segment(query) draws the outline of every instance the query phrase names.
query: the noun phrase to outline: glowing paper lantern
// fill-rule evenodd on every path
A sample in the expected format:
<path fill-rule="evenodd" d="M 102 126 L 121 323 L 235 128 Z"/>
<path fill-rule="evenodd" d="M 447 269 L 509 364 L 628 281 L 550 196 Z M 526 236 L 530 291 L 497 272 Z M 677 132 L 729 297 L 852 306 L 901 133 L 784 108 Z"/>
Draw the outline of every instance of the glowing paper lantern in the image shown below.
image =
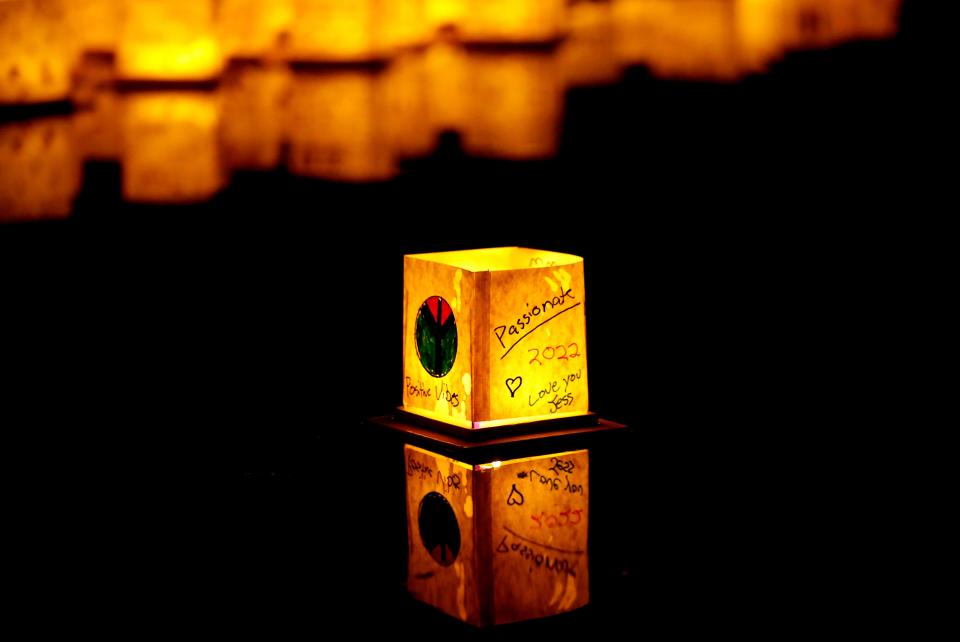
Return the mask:
<path fill-rule="evenodd" d="M 529 51 L 504 52 L 478 51 L 469 53 L 470 111 L 464 130 L 463 147 L 471 155 L 521 160 L 549 158 L 556 154 L 563 111 L 563 89 L 555 52 Z"/>
<path fill-rule="evenodd" d="M 299 72 L 294 75 L 291 96 L 286 121 L 286 130 L 289 143 L 288 167 L 293 174 L 340 181 L 361 182 L 386 180 L 397 173 L 384 120 L 385 103 L 382 81 L 382 73 L 376 70 L 347 68 L 318 72 Z"/>
<path fill-rule="evenodd" d="M 64 116 L 5 124 L 0 123 L 0 212 L 0 222 L 49 218 L 69 217 L 74 199 L 79 190 L 81 177 L 81 163 L 76 149 L 71 120 Z"/>
<path fill-rule="evenodd" d="M 125 0 L 122 10 L 121 33 L 116 62 L 118 75 L 121 79 L 144 81 L 201 81 L 216 78 L 222 69 L 222 57 L 215 29 L 213 0 Z"/>
<path fill-rule="evenodd" d="M 610 4 L 595 2 L 580 2 L 569 7 L 569 35 L 560 47 L 559 62 L 567 87 L 582 87 L 614 84 L 619 80 L 621 73 L 614 46 L 614 32 Z"/>
<path fill-rule="evenodd" d="M 113 91 L 101 91 L 90 96 L 83 108 L 77 111 L 74 116 L 74 124 L 79 152 L 84 160 L 109 161 L 119 161 L 121 146 L 121 99 Z"/>
<path fill-rule="evenodd" d="M 246 59 L 267 57 L 277 53 L 281 37 L 293 22 L 293 11 L 292 0 L 220 0 L 218 13 L 219 31 L 224 57 Z"/>
<path fill-rule="evenodd" d="M 283 102 L 291 84 L 291 74 L 286 67 L 267 67 L 256 65 L 238 65 L 230 68 L 224 78 L 221 88 L 223 111 L 221 134 L 223 157 L 227 167 L 234 169 L 269 169 L 279 165 L 283 140 Z"/>
<path fill-rule="evenodd" d="M 523 248 L 495 248 L 405 256 L 404 268 L 404 358 L 403 407 L 408 411 L 463 428 L 484 428 L 511 423 L 586 414 L 588 409 L 583 263 L 580 257 Z"/>
<path fill-rule="evenodd" d="M 71 74 L 76 57 L 74 45 L 67 22 L 64 4 L 61 0 L 2 0 L 0 4 L 0 104 L 22 104 L 47 102 L 63 100 L 68 97 L 71 85 Z"/>
<path fill-rule="evenodd" d="M 297 61 L 338 62 L 372 61 L 384 57 L 386 44 L 381 36 L 380 20 L 384 17 L 377 11 L 378 3 L 374 0 L 294 0 L 294 20 L 291 26 L 289 47 L 287 53 L 290 59 Z"/>
<path fill-rule="evenodd" d="M 187 203 L 207 200 L 221 188 L 224 182 L 218 149 L 220 110 L 216 95 L 202 92 L 162 92 L 130 93 L 124 96 L 122 168 L 124 198 L 131 201 L 173 203 Z"/>
<path fill-rule="evenodd" d="M 404 451 L 406 462 L 408 542 L 408 589 L 417 598 L 453 616 L 475 625 L 501 624 L 562 613 L 589 603 L 588 536 L 589 510 L 589 459 L 587 450 L 581 450 L 472 466 L 407 444 Z"/>
<path fill-rule="evenodd" d="M 468 0 L 466 17 L 463 22 L 463 37 L 465 41 L 492 43 L 524 43 L 547 42 L 560 38 L 564 34 L 566 14 L 566 0 Z"/>

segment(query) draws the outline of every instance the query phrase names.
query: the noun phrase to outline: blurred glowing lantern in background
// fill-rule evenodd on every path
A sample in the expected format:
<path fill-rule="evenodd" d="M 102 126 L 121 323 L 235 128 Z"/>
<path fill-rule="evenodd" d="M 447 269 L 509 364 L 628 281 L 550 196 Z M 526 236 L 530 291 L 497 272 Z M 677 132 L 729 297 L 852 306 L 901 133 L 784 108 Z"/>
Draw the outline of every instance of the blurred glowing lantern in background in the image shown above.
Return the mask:
<path fill-rule="evenodd" d="M 105 161 L 116 161 L 120 159 L 121 139 L 121 119 L 120 98 L 113 92 L 105 91 L 96 93 L 83 108 L 78 110 L 74 116 L 74 124 L 79 152 L 84 160 Z"/>
<path fill-rule="evenodd" d="M 223 114 L 221 133 L 223 160 L 228 168 L 263 170 L 274 168 L 280 163 L 283 138 L 283 108 L 291 83 L 291 73 L 285 66 L 235 65 L 226 72 L 221 87 Z"/>
<path fill-rule="evenodd" d="M 475 42 L 500 43 L 528 43 L 553 41 L 561 37 L 565 29 L 566 7 L 566 0 L 467 0 L 467 10 L 462 29 L 464 40 Z"/>
<path fill-rule="evenodd" d="M 213 0 L 125 0 L 121 15 L 121 33 L 116 62 L 118 75 L 121 79 L 143 81 L 201 81 L 216 78 L 222 69 L 222 57 L 215 29 Z"/>
<path fill-rule="evenodd" d="M 470 89 L 469 66 L 466 53 L 463 48 L 447 42 L 440 42 L 433 45 L 425 52 L 423 63 L 428 77 L 427 94 L 427 116 L 435 134 L 453 131 L 462 132 L 469 116 L 469 99 Z"/>
<path fill-rule="evenodd" d="M 562 117 L 564 97 L 555 52 L 531 51 L 502 52 L 478 51 L 469 53 L 470 110 L 464 134 L 463 147 L 471 155 L 519 160 L 548 158 L 556 153 Z"/>
<path fill-rule="evenodd" d="M 268 57 L 277 53 L 282 35 L 290 28 L 293 20 L 293 11 L 292 0 L 220 0 L 218 13 L 219 31 L 224 57 L 247 59 Z"/>
<path fill-rule="evenodd" d="M 380 15 L 376 10 L 378 3 L 374 0 L 294 0 L 294 18 L 290 33 L 287 55 L 293 61 L 342 62 L 355 62 L 372 61 L 383 57 L 386 46 L 381 37 Z"/>
<path fill-rule="evenodd" d="M 589 526 L 589 451 L 582 450 L 471 465 L 408 444 L 404 449 L 407 476 L 408 589 L 418 599 L 471 624 L 481 626 L 549 616 L 579 608 L 589 602 L 588 530 Z"/>
<path fill-rule="evenodd" d="M 490 249 L 407 255 L 404 264 L 404 368 L 403 409 L 464 428 L 483 428 L 502 424 L 586 414 L 588 407 L 583 265 L 581 257 L 522 248 L 494 248 Z"/>
<path fill-rule="evenodd" d="M 0 124 L 0 222 L 46 218 L 61 218 L 69 216 L 73 201 L 80 188 L 81 165 L 74 138 L 72 123 L 68 117 L 53 117 L 22 122 Z"/>
<path fill-rule="evenodd" d="M 619 80 L 621 73 L 614 46 L 614 32 L 610 4 L 590 1 L 582 1 L 570 6 L 568 15 L 569 35 L 559 48 L 559 63 L 562 70 L 566 87 L 582 87 L 614 84 Z"/>
<path fill-rule="evenodd" d="M 121 9 L 119 0 L 72 0 L 67 5 L 70 21 L 80 51 L 103 54 L 112 54 L 116 51 L 119 34 Z"/>
<path fill-rule="evenodd" d="M 167 91 L 128 93 L 123 96 L 123 130 L 122 169 L 124 198 L 131 201 L 146 202 L 187 203 L 207 200 L 221 188 L 224 182 L 218 150 L 219 104 L 215 94 L 205 92 Z"/>
<path fill-rule="evenodd" d="M 388 0 L 379 4 L 382 18 L 379 23 L 380 31 L 385 46 L 390 50 L 394 50 L 416 46 L 426 43 L 430 35 L 426 19 L 425 6 L 426 0 Z"/>
<path fill-rule="evenodd" d="M 457 29 L 461 28 L 466 17 L 468 0 L 425 0 L 425 17 L 428 29 L 432 34 L 441 29 Z"/>
<path fill-rule="evenodd" d="M 383 74 L 379 70 L 347 68 L 315 72 L 294 73 L 285 129 L 289 145 L 288 167 L 293 174 L 326 179 L 353 182 L 379 181 L 391 178 L 396 172 L 384 120 Z"/>
<path fill-rule="evenodd" d="M 738 51 L 735 24 L 735 4 L 729 1 L 707 0 L 614 0 L 613 7 L 615 22 L 617 26 L 616 39 L 617 54 L 623 65 L 645 65 L 655 76 L 693 80 L 727 81 L 736 79 L 745 72 Z"/>
<path fill-rule="evenodd" d="M 0 104 L 25 104 L 65 100 L 70 94 L 71 76 L 76 57 L 76 50 L 66 18 L 65 2 L 58 0 L 0 0 Z"/>
<path fill-rule="evenodd" d="M 434 132 L 425 116 L 428 110 L 428 77 L 425 65 L 425 55 L 421 52 L 407 52 L 393 60 L 387 69 L 384 78 L 387 107 L 384 116 L 391 147 L 396 158 L 413 158 L 426 156 L 433 150 L 435 142 Z"/>

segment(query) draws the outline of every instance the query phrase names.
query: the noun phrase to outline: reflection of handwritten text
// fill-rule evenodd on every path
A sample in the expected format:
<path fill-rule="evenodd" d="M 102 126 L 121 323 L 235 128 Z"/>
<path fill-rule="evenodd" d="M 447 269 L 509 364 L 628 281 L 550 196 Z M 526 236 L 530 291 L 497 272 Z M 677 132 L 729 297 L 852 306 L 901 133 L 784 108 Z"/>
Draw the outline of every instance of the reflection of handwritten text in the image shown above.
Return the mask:
<path fill-rule="evenodd" d="M 540 552 L 540 549 L 559 552 L 567 556 L 582 554 L 582 551 L 568 551 L 544 544 L 537 543 L 522 537 L 505 528 L 512 538 L 505 534 L 495 550 L 500 554 L 507 554 L 514 553 L 533 564 L 539 569 L 549 572 L 575 577 L 579 560 L 572 560 L 566 557 L 561 557 L 555 554 Z"/>
<path fill-rule="evenodd" d="M 546 528 L 571 527 L 579 524 L 582 520 L 583 509 L 569 509 L 555 513 L 549 513 L 543 510 L 539 514 L 531 515 L 531 519 L 536 525 L 537 529 Z"/>
<path fill-rule="evenodd" d="M 424 462 L 417 461 L 414 457 L 412 453 L 408 453 L 407 462 L 407 472 L 408 476 L 413 476 L 418 475 L 421 480 L 432 475 L 432 468 Z"/>
<path fill-rule="evenodd" d="M 583 486 L 570 481 L 569 475 L 564 475 L 563 481 L 558 477 L 550 477 L 542 474 L 531 468 L 528 478 L 531 483 L 538 483 L 552 491 L 558 491 L 562 490 L 569 493 L 583 495 Z"/>

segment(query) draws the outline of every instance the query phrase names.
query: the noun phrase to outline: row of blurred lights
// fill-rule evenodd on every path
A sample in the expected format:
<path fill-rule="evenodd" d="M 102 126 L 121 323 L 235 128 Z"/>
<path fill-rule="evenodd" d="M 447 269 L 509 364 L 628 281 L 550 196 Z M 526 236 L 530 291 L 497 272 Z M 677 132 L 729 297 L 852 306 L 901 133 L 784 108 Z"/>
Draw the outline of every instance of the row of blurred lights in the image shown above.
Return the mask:
<path fill-rule="evenodd" d="M 625 68 L 642 64 L 657 76 L 725 82 L 760 71 L 791 49 L 827 46 L 853 38 L 882 38 L 896 32 L 900 0 L 617 0 L 567 3 L 563 0 L 279 0 L 0 0 L 0 103 L 17 104 L 69 99 L 76 108 L 71 115 L 0 124 L 0 220 L 67 215 L 80 185 L 83 161 L 120 162 L 124 199 L 143 202 L 197 202 L 217 194 L 233 170 L 267 170 L 285 164 L 291 173 L 336 181 L 380 181 L 396 175 L 399 160 L 430 155 L 440 132 L 457 131 L 469 155 L 513 159 L 549 158 L 556 153 L 566 88 L 616 83 Z M 214 81 L 200 91 L 165 85 L 185 81 Z M 145 81 L 154 85 L 116 92 L 117 84 Z M 472 47 L 463 43 L 507 46 Z"/>

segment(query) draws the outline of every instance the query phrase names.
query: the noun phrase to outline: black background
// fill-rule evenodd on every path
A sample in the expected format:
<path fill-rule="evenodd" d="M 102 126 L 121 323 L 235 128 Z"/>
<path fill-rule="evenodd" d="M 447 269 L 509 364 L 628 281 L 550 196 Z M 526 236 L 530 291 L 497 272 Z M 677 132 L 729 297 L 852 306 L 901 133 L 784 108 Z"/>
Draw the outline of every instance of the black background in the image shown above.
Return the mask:
<path fill-rule="evenodd" d="M 467 159 L 451 134 L 432 158 L 411 163 L 403 177 L 385 186 L 345 186 L 302 180 L 282 172 L 238 176 L 212 203 L 190 208 L 144 207 L 121 203 L 117 167 L 89 165 L 75 216 L 65 222 L 1 228 L 7 357 L 6 424 L 17 434 L 42 436 L 41 458 L 67 444 L 70 477 L 98 480 L 96 498 L 118 508 L 82 513 L 87 530 L 142 515 L 124 536 L 93 541 L 134 561 L 128 582 L 151 588 L 131 599 L 140 606 L 162 606 L 156 626 L 210 617 L 214 631 L 326 634 L 339 624 L 395 635 L 469 634 L 407 601 L 403 594 L 402 483 L 388 446 L 371 439 L 361 420 L 389 412 L 400 402 L 402 255 L 415 252 L 513 244 L 569 252 L 585 257 L 591 405 L 597 413 L 635 428 L 622 453 L 623 486 L 590 500 L 618 516 L 614 543 L 594 573 L 594 605 L 558 624 L 523 625 L 494 635 L 574 635 L 618 629 L 675 634 L 821 632 L 837 615 L 884 624 L 896 616 L 864 599 L 862 587 L 883 574 L 870 559 L 872 540 L 858 525 L 882 498 L 883 486 L 870 472 L 871 427 L 857 411 L 863 372 L 877 357 L 868 307 L 885 276 L 886 213 L 914 205 L 919 142 L 931 129 L 919 4 L 906 3 L 903 35 L 890 42 L 848 44 L 827 52 L 793 53 L 770 73 L 732 86 L 663 82 L 636 68 L 616 87 L 574 91 L 568 97 L 561 154 L 550 162 L 517 164 Z M 130 492 L 144 476 L 168 501 Z"/>

